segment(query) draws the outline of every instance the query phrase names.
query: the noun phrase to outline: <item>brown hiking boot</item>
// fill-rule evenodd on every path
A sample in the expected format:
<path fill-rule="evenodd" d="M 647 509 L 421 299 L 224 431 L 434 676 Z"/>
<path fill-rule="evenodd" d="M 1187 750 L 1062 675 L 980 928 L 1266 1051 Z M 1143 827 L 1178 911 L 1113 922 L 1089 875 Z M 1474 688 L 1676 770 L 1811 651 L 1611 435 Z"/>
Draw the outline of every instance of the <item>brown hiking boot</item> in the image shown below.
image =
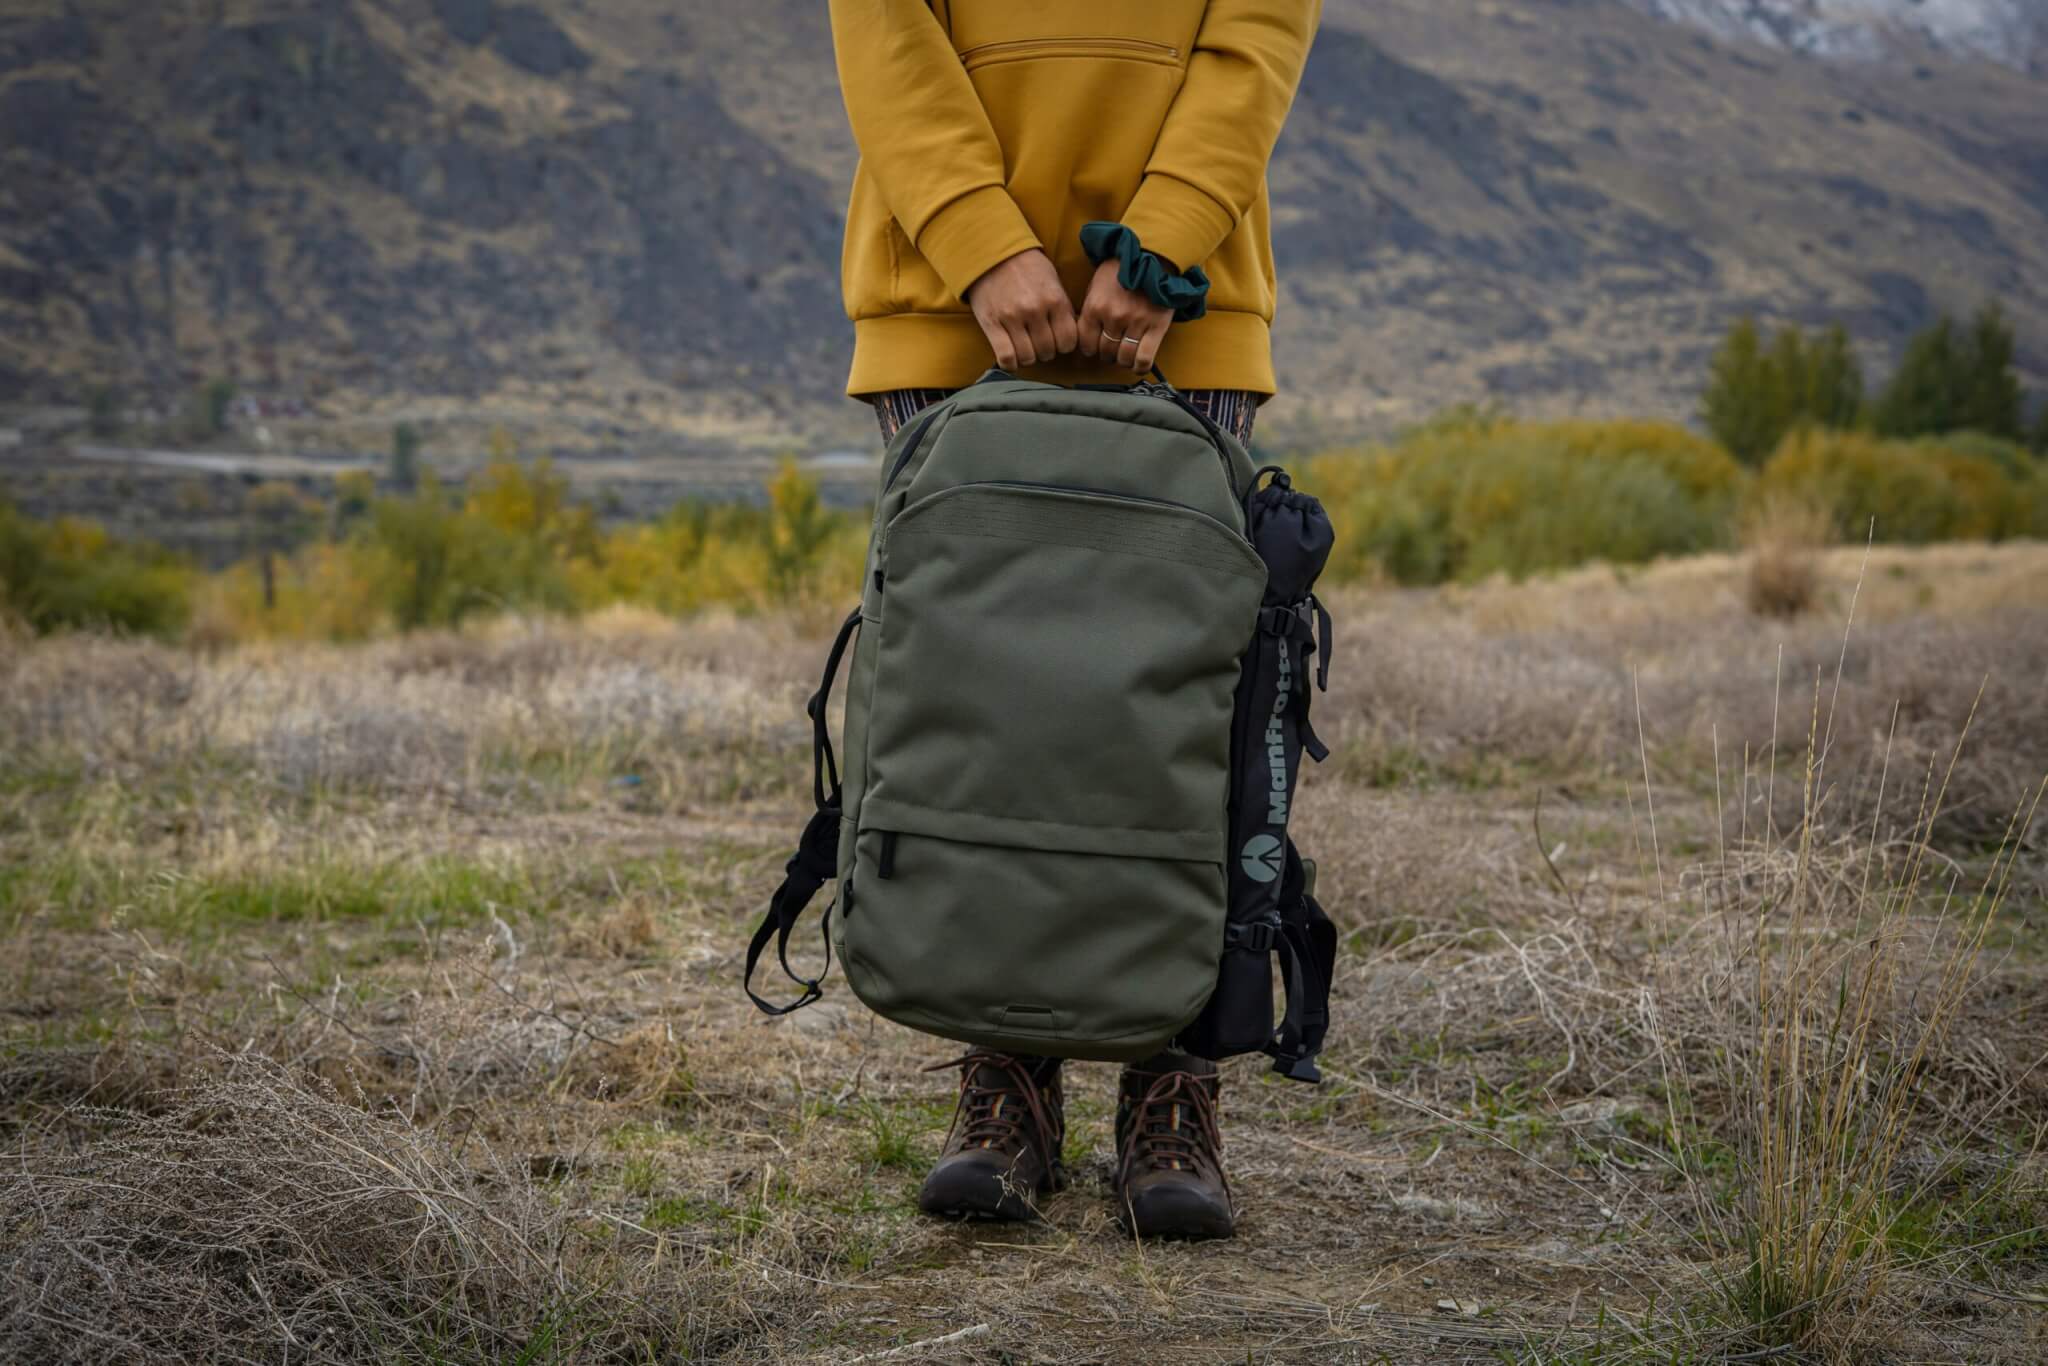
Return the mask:
<path fill-rule="evenodd" d="M 927 1071 L 957 1066 L 962 1069 L 960 1094 L 945 1150 L 923 1184 L 918 1203 L 926 1213 L 954 1218 L 1025 1219 L 1037 1217 L 1033 1201 L 1039 1194 L 1064 1188 L 1067 1180 L 1061 1158 L 1065 1129 L 1059 1059 L 1021 1057 L 977 1049 L 960 1058 L 932 1065 Z"/>
<path fill-rule="evenodd" d="M 1229 1191 L 1222 1169 L 1218 1109 L 1220 1082 L 1215 1063 L 1168 1051 L 1124 1069 L 1120 1079 L 1117 1123 L 1118 1155 L 1114 1189 L 1125 1224 L 1136 1237 L 1147 1238 L 1230 1238 L 1235 1223 Z"/>

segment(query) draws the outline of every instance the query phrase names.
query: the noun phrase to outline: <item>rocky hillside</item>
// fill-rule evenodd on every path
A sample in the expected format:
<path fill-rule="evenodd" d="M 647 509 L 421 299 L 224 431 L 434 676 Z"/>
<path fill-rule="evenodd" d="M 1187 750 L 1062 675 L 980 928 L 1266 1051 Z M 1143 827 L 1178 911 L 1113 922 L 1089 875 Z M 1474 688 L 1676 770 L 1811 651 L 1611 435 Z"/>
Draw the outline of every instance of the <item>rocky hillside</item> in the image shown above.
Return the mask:
<path fill-rule="evenodd" d="M 486 416 L 640 450 L 843 439 L 866 433 L 836 391 L 847 349 L 836 286 L 838 224 L 852 158 L 817 0 L 688 7 L 665 0 L 160 0 L 12 0 L 0 36 L 0 398 L 75 399 L 97 383 L 166 396 L 219 374 L 340 418 Z M 1868 61 L 1834 62 L 1666 16 L 1847 10 L 1847 4 L 1712 5 L 1671 0 L 1333 0 L 1272 176 L 1285 295 L 1280 356 L 1292 399 L 1271 414 L 1305 436 L 1408 420 L 1448 401 L 1494 399 L 1532 411 L 1688 411 L 1711 340 L 1735 313 L 1849 323 L 1876 364 L 1933 312 L 1999 296 L 2019 319 L 2029 371 L 2048 375 L 2048 84 L 2003 52 L 1986 61 L 1962 38 Z M 2038 5 L 1956 3 L 1892 6 L 1922 14 L 2038 10 Z"/>
<path fill-rule="evenodd" d="M 1839 59 L 1868 60 L 1898 54 L 1918 41 L 1955 56 L 1990 60 L 2025 70 L 2048 52 L 2048 0 L 1634 0 L 1650 14 L 1696 25 L 1720 36 L 1755 41 L 1783 49 Z"/>

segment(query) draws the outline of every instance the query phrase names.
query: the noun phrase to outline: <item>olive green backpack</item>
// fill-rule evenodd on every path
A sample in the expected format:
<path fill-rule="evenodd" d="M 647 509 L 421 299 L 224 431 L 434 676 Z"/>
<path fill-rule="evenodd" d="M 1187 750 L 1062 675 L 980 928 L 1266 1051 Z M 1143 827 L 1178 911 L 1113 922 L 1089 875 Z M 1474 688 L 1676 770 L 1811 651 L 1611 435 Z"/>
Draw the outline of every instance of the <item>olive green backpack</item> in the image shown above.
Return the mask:
<path fill-rule="evenodd" d="M 1142 1058 L 1193 1027 L 1216 991 L 1228 949 L 1256 958 L 1267 1001 L 1238 1039 L 1211 1039 L 1212 1055 L 1266 1047 L 1299 1076 L 1321 1042 L 1321 1000 L 1293 1001 L 1306 959 L 1325 960 L 1302 997 L 1327 996 L 1328 957 L 1305 929 L 1288 953 L 1284 909 L 1305 922 L 1314 900 L 1282 826 L 1233 859 L 1234 762 L 1256 749 L 1257 821 L 1273 809 L 1261 717 L 1238 719 L 1250 644 L 1262 631 L 1269 568 L 1247 535 L 1247 503 L 1259 480 L 1243 447 L 1165 384 L 1074 390 L 992 373 L 907 423 L 886 451 L 860 607 L 842 626 L 811 707 L 817 810 L 747 956 L 748 993 L 764 1011 L 780 1015 L 818 999 L 820 982 L 789 970 L 785 944 L 798 914 L 826 879 L 839 883 L 825 931 L 857 995 L 879 1014 L 919 1030 L 1000 1050 L 1110 1060 Z M 1271 633 L 1300 642 L 1285 699 L 1258 703 L 1306 719 L 1307 657 L 1315 648 L 1309 598 Z M 803 997 L 780 1008 L 753 994 L 751 973 L 770 936 Z M 1275 930 L 1235 934 L 1231 877 L 1268 889 L 1255 913 Z M 827 728 L 826 698 L 851 642 L 843 744 L 835 754 Z M 1268 963 L 1278 952 L 1289 987 L 1290 1016 L 1275 1044 Z"/>

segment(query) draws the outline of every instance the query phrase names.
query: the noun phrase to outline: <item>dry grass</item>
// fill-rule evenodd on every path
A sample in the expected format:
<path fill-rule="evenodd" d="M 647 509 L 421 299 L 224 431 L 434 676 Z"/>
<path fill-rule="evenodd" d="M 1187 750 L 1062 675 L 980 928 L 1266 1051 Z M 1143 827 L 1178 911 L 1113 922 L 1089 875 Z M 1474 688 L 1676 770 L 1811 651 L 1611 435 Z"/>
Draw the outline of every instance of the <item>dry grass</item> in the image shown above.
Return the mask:
<path fill-rule="evenodd" d="M 1815 693 L 1802 785 L 1805 819 L 1784 842 L 1725 853 L 1704 890 L 1720 908 L 1731 951 L 1708 1018 L 1723 1094 L 1748 1100 L 1727 1114 L 1736 1181 L 1727 1206 L 1696 1181 L 1707 1244 L 1723 1256 L 1723 1296 L 1765 1349 L 1797 1349 L 1834 1361 L 1858 1360 L 1886 1336 L 1894 1319 L 1925 1311 L 1914 1279 L 1956 1270 L 1965 1257 L 1954 1250 L 1909 1263 L 1892 1244 L 1894 1227 L 1927 1193 L 1908 1173 L 1908 1151 L 1952 1154 L 1978 1141 L 2025 1093 L 2027 1072 L 1987 1076 L 1953 1047 L 1982 985 L 1984 944 L 2006 909 L 2019 859 L 2029 843 L 2047 777 L 2014 813 L 1981 878 L 1967 879 L 1931 846 L 1938 817 L 1964 738 L 1945 770 L 1898 774 L 1915 811 L 1909 837 L 1887 850 L 1876 845 L 1886 791 L 1881 777 L 1869 831 L 1829 842 L 1817 805 L 1827 776 L 1824 731 L 1834 723 Z M 1959 1067 L 1991 1094 L 1957 1098 L 1951 1081 Z M 1994 1239 L 2032 1238 L 2038 1230 L 2022 1228 Z"/>
<path fill-rule="evenodd" d="M 2040 827 L 2012 824 L 2048 770 L 2038 691 L 2048 671 L 2048 583 L 2039 546 L 1876 552 L 1859 588 L 1854 557 L 1822 554 L 1816 610 L 1767 629 L 1748 610 L 1742 557 L 1439 592 L 1340 594 L 1340 668 L 1316 721 L 1339 750 L 1299 807 L 1345 947 L 1326 1088 L 1312 1093 L 1231 1063 L 1223 1119 L 1244 1233 L 1224 1246 L 1132 1248 L 1104 1199 L 1112 1094 L 1107 1068 L 1071 1069 L 1071 1162 L 1082 1178 L 1030 1228 L 943 1227 L 914 1214 L 915 1184 L 944 1134 L 951 1094 L 919 1070 L 948 1046 L 872 1021 L 836 979 L 824 1004 L 786 1022 L 756 1019 L 736 990 L 737 957 L 798 827 L 816 630 L 778 621 L 515 623 L 346 650 L 261 648 L 213 656 L 81 638 L 0 655 L 0 1121 L 12 1147 L 0 1203 L 0 1356 L 84 1360 L 859 1360 L 1209 1361 L 1704 1360 L 1769 1350 L 1851 1360 L 1881 1334 L 1908 1357 L 2030 1362 L 2048 1350 L 2048 1167 L 2037 1154 L 2048 1101 L 2048 877 Z"/>
<path fill-rule="evenodd" d="M 683 1357 L 721 1344 L 691 1334 L 692 1300 L 718 1289 L 716 1268 L 663 1276 L 586 1227 L 531 1176 L 472 1145 L 468 1156 L 400 1116 L 255 1055 L 220 1058 L 214 1077 L 165 1096 L 160 1114 L 73 1110 L 67 1120 L 96 1132 L 75 1152 L 24 1154 L 0 1182 L 0 1356 L 19 1361 L 202 1360 L 644 1360 L 651 1353 Z"/>
<path fill-rule="evenodd" d="M 1746 598 L 1751 610 L 1762 617 L 1794 618 L 1812 609 L 1819 591 L 1818 552 L 1833 540 L 1832 511 L 1819 500 L 1788 495 L 1765 498 L 1743 518 L 1742 539 L 1751 554 Z"/>

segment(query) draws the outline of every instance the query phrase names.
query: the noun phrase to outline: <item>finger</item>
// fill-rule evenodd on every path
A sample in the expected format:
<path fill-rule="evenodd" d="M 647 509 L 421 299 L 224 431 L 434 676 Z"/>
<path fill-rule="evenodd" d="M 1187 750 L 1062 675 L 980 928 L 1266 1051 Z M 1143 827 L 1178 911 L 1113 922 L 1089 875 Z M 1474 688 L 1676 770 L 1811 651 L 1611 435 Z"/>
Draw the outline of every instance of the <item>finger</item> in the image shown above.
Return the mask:
<path fill-rule="evenodd" d="M 1055 308 L 1052 319 L 1053 335 L 1058 354 L 1064 355 L 1075 351 L 1078 346 L 1078 324 L 1071 306 L 1063 300 Z"/>
<path fill-rule="evenodd" d="M 1038 357 L 1029 329 L 1020 322 L 1010 322 L 1007 326 L 1017 360 L 1022 365 L 1028 366 L 1037 363 Z"/>
<path fill-rule="evenodd" d="M 1076 323 L 1076 347 L 1081 354 L 1094 359 L 1108 346 L 1109 340 L 1105 335 L 1107 325 L 1092 302 L 1084 307 Z"/>
<path fill-rule="evenodd" d="M 1134 368 L 1141 374 L 1149 373 L 1153 368 L 1157 354 L 1163 343 L 1171 323 L 1170 318 L 1166 321 L 1152 325 L 1143 333 Z"/>
<path fill-rule="evenodd" d="M 1134 368 L 1140 342 L 1140 338 L 1127 334 L 1119 336 L 1118 349 L 1116 357 L 1119 364 L 1128 368 Z"/>
<path fill-rule="evenodd" d="M 982 325 L 986 337 L 993 351 L 997 368 L 1011 372 L 1017 368 L 1017 359 L 1014 346 L 1006 329 L 999 324 L 983 320 Z"/>
<path fill-rule="evenodd" d="M 1036 358 L 1041 361 L 1050 361 L 1059 354 L 1051 321 L 1048 313 L 1037 313 L 1026 319 L 1024 324 L 1032 342 Z"/>

